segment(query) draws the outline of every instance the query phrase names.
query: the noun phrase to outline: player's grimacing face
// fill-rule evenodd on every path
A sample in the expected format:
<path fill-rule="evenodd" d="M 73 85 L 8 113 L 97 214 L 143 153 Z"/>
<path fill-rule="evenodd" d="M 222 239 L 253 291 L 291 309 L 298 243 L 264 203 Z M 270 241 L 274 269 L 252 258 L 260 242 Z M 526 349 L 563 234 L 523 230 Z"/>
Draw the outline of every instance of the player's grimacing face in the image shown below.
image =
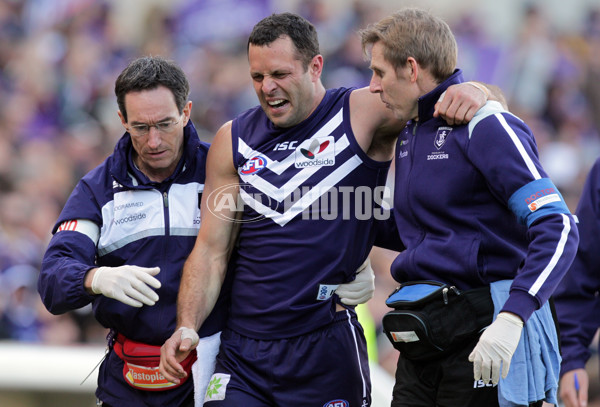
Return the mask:
<path fill-rule="evenodd" d="M 257 46 L 250 44 L 248 52 L 250 71 L 254 88 L 262 108 L 270 120 L 278 127 L 290 127 L 299 123 L 308 117 L 314 108 L 314 77 L 309 70 L 305 69 L 301 60 L 297 58 L 294 45 L 289 37 L 282 37 L 265 46 Z"/>

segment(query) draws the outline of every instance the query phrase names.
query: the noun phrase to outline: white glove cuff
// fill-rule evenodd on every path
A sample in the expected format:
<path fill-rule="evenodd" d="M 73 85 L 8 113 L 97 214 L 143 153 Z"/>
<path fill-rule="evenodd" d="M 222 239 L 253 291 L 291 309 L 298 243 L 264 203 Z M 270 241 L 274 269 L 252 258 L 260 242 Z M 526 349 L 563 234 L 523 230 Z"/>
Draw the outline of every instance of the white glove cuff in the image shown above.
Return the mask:
<path fill-rule="evenodd" d="M 105 267 L 99 267 L 95 272 L 92 281 L 91 285 L 91 289 L 94 294 L 102 294 L 101 290 L 99 290 L 97 286 L 98 280 L 101 274 L 105 271 Z"/>
<path fill-rule="evenodd" d="M 364 270 L 369 266 L 370 266 L 370 259 L 368 256 L 367 258 L 362 264 L 356 272 L 356 274 L 358 274 Z"/>
<path fill-rule="evenodd" d="M 185 327 L 181 327 L 177 330 L 181 331 L 181 340 L 187 339 L 191 339 L 192 341 L 192 345 L 190 346 L 195 347 L 199 342 L 199 337 L 196 331 L 193 329 Z"/>
<path fill-rule="evenodd" d="M 522 319 L 518 316 L 514 314 L 507 312 L 500 312 L 497 317 L 517 326 L 522 328 L 524 323 Z"/>

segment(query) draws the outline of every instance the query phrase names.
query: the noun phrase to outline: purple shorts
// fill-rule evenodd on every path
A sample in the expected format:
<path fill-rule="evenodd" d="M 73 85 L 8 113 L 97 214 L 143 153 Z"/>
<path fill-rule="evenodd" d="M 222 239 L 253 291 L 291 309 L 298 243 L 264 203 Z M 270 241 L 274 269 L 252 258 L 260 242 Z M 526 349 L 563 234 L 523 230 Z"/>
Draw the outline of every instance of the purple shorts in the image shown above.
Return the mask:
<path fill-rule="evenodd" d="M 362 328 L 352 310 L 345 310 L 336 313 L 333 323 L 307 334 L 290 338 L 274 340 L 261 340 L 245 337 L 229 329 L 224 330 L 221 337 L 221 345 L 214 374 L 208 387 L 205 399 L 206 406 L 214 407 L 231 406 L 255 407 L 297 405 L 308 405 L 322 407 L 366 407 L 371 405 L 371 388 L 366 343 Z"/>

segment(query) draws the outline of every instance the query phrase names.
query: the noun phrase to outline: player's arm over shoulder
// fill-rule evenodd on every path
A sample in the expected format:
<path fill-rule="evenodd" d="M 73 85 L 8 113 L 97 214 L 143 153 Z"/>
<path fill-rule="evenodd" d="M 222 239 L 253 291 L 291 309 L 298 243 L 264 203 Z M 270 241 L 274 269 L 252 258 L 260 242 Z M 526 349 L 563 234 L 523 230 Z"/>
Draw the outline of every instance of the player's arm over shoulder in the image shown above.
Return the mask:
<path fill-rule="evenodd" d="M 488 89 L 489 92 L 488 97 L 488 101 L 495 101 L 500 103 L 505 110 L 508 110 L 508 105 L 505 97 L 502 91 L 498 86 L 486 83 L 476 81 L 472 81 Z"/>
<path fill-rule="evenodd" d="M 380 161 L 385 161 L 390 160 L 393 155 L 393 150 L 396 139 L 401 130 L 405 127 L 406 122 L 397 119 L 381 100 L 379 95 L 370 92 L 368 87 L 364 87 L 353 91 L 350 97 L 350 110 L 351 126 L 357 142 L 368 155 L 375 160 Z"/>

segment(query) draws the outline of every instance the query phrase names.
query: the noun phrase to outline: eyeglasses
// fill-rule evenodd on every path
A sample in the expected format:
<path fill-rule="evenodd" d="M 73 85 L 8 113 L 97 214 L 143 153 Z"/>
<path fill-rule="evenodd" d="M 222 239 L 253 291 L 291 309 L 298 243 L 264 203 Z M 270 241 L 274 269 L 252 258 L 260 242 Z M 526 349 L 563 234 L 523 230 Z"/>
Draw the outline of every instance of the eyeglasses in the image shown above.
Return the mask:
<path fill-rule="evenodd" d="M 139 124 L 133 125 L 128 128 L 128 131 L 131 135 L 140 137 L 149 134 L 150 128 L 154 127 L 160 132 L 164 133 L 168 133 L 173 130 L 176 125 L 181 121 L 181 117 L 179 120 L 175 121 L 170 120 L 168 121 L 164 121 L 154 124 Z"/>

